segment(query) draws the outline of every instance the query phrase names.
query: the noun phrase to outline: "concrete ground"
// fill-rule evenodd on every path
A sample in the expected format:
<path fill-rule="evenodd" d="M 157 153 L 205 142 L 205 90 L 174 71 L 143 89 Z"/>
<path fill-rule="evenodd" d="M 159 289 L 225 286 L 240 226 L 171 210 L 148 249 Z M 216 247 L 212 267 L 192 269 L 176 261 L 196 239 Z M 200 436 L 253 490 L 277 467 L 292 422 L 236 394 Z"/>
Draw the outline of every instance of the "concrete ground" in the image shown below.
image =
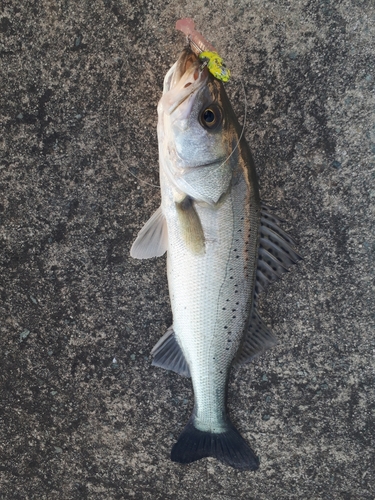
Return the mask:
<path fill-rule="evenodd" d="M 374 335 L 375 187 L 375 5 L 369 0 L 274 0 L 183 2 L 131 0 L 48 0 L 19 2 L 4 0 L 0 8 L 1 55 L 0 278 L 1 345 L 0 350 L 0 499 L 177 499 L 185 500 L 375 499 L 375 339 Z M 172 322 L 164 260 L 133 261 L 128 250 L 142 225 L 159 205 L 158 176 L 156 109 L 164 75 L 185 43 L 183 37 L 173 29 L 177 18 L 193 16 L 198 27 L 226 59 L 234 78 L 226 87 L 240 119 L 244 114 L 243 80 L 248 100 L 246 135 L 257 163 L 262 197 L 287 221 L 284 226 L 296 239 L 304 260 L 270 290 L 261 303 L 262 316 L 280 339 L 280 345 L 232 375 L 229 388 L 231 417 L 260 457 L 262 465 L 257 473 L 235 471 L 210 458 L 184 467 L 169 461 L 170 449 L 193 409 L 190 381 L 151 366 L 149 351 Z"/>

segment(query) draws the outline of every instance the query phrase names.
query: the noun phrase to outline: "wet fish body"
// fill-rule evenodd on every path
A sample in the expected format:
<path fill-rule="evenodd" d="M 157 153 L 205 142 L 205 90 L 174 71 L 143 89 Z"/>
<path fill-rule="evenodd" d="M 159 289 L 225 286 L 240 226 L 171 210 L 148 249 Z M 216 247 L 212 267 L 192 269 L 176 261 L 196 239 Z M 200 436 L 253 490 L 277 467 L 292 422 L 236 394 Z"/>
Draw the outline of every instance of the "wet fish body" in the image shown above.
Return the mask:
<path fill-rule="evenodd" d="M 257 295 L 300 258 L 293 248 L 293 241 L 279 226 L 279 221 L 260 200 L 256 174 L 251 154 L 221 82 L 204 69 L 196 55 L 187 48 L 165 76 L 163 96 L 158 107 L 158 130 L 160 161 L 161 206 L 141 230 L 131 250 L 131 256 L 138 258 L 149 258 L 167 253 L 168 282 L 174 323 L 153 349 L 153 364 L 191 377 L 194 391 L 194 409 L 190 420 L 172 450 L 171 459 L 185 464 L 210 455 L 237 469 L 256 470 L 260 461 L 229 420 L 226 402 L 228 379 L 231 367 L 249 361 L 277 341 L 257 314 Z"/>

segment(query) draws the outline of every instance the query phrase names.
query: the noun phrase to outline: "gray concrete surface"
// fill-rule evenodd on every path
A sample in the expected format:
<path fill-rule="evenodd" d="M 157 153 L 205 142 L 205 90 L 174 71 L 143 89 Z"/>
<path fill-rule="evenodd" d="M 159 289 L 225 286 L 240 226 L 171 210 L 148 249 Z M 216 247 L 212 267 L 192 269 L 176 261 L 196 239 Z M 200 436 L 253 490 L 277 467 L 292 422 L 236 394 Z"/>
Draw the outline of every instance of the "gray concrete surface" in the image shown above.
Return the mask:
<path fill-rule="evenodd" d="M 1 50 L 1 105 L 0 236 L 1 240 L 0 451 L 0 499 L 9 499 L 317 499 L 375 499 L 374 293 L 375 109 L 375 9 L 373 1 L 289 0 L 150 2 L 139 0 L 26 1 L 2 0 L 0 14 Z M 280 346 L 232 375 L 230 385 L 231 418 L 261 457 L 261 467 L 257 473 L 235 471 L 210 458 L 185 467 L 168 461 L 171 447 L 193 408 L 190 382 L 151 366 L 149 352 L 171 322 L 164 258 L 145 262 L 131 261 L 128 250 L 139 229 L 159 204 L 159 190 L 135 179 L 158 184 L 156 109 L 164 75 L 183 45 L 183 38 L 174 31 L 175 20 L 187 16 L 194 17 L 198 26 L 225 57 L 234 77 L 227 88 L 239 116 L 243 116 L 244 102 L 240 81 L 244 82 L 249 103 L 246 133 L 258 167 L 262 196 L 287 222 L 284 227 L 296 238 L 305 260 L 270 290 L 261 303 L 263 317 L 280 339 Z"/>

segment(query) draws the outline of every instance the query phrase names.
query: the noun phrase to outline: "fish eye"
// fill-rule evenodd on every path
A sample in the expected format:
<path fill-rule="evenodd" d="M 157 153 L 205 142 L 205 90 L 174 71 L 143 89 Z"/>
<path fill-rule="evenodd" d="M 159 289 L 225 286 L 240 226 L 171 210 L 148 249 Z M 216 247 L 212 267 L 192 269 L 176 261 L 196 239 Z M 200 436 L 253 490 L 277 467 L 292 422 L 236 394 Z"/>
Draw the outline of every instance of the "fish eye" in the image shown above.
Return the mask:
<path fill-rule="evenodd" d="M 213 129 L 217 127 L 217 126 L 221 121 L 222 117 L 221 112 L 218 106 L 214 105 L 211 105 L 203 110 L 200 117 L 200 121 L 202 126 L 207 129 Z"/>
<path fill-rule="evenodd" d="M 204 122 L 208 124 L 212 124 L 215 120 L 216 119 L 215 114 L 211 109 L 206 109 L 203 113 L 203 118 Z"/>

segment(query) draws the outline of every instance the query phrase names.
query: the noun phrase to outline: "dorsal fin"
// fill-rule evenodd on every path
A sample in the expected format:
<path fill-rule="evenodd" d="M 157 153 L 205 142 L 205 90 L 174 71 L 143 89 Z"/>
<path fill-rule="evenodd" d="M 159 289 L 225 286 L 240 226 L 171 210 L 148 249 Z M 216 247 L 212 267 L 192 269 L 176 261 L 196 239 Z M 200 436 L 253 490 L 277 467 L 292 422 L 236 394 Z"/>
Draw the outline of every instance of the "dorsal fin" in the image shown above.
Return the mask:
<path fill-rule="evenodd" d="M 248 329 L 241 346 L 234 360 L 233 365 L 238 366 L 251 361 L 255 358 L 263 353 L 267 349 L 276 345 L 278 342 L 277 338 L 273 335 L 259 315 L 254 307 L 251 315 Z"/>
<path fill-rule="evenodd" d="M 266 290 L 269 284 L 281 277 L 281 275 L 287 272 L 291 266 L 303 258 L 292 248 L 295 244 L 292 238 L 278 226 L 283 221 L 271 213 L 270 208 L 266 205 L 262 203 L 261 208 L 261 214 L 259 234 L 259 245 L 255 289 L 255 302 L 260 292 Z"/>
<path fill-rule="evenodd" d="M 234 367 L 250 361 L 262 353 L 268 348 L 275 345 L 279 342 L 262 320 L 256 309 L 257 299 L 260 292 L 266 290 L 270 283 L 274 282 L 287 272 L 291 266 L 303 258 L 292 248 L 295 244 L 292 238 L 284 231 L 278 225 L 284 221 L 271 213 L 271 209 L 266 205 L 261 203 L 261 215 L 259 233 L 259 245 L 253 308 L 250 317 L 249 325 L 242 344 L 233 362 Z"/>

